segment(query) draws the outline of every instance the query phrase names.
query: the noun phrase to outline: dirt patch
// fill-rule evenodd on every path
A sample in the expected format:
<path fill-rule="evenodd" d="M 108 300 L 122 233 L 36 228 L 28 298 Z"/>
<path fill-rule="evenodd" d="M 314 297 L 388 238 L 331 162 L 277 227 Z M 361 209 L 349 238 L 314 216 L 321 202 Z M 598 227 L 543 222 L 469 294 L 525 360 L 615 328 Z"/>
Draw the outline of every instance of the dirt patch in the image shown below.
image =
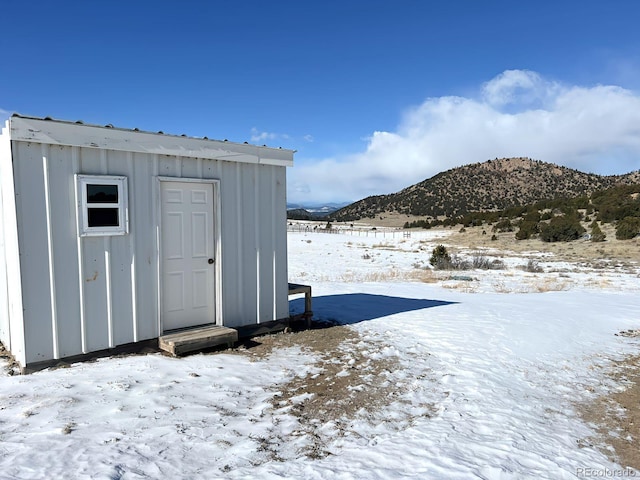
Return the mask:
<path fill-rule="evenodd" d="M 588 443 L 597 447 L 611 459 L 622 466 L 640 470 L 640 452 L 638 445 L 640 438 L 640 355 L 629 357 L 622 361 L 613 362 L 610 377 L 616 384 L 626 387 L 624 390 L 600 397 L 590 404 L 580 406 L 579 411 L 583 419 L 594 427 L 598 433 L 597 437 L 587 439 Z M 627 330 L 618 335 L 627 337 L 640 337 L 640 330 Z"/>
<path fill-rule="evenodd" d="M 337 325 L 314 323 L 314 328 L 298 331 L 293 331 L 287 330 L 273 334 L 269 334 L 256 337 L 245 342 L 233 351 L 239 353 L 247 355 L 256 359 L 261 359 L 269 355 L 276 349 L 292 347 L 300 347 L 317 353 L 321 353 L 334 350 L 345 340 L 359 337 L 357 333 L 348 327 Z"/>
<path fill-rule="evenodd" d="M 4 361 L 5 363 L 2 369 L 5 375 L 15 375 L 20 373 L 20 367 L 13 357 L 9 351 L 7 351 L 3 344 L 0 341 L 0 360 Z"/>
<path fill-rule="evenodd" d="M 295 437 L 306 436 L 309 440 L 299 453 L 311 458 L 321 458 L 330 454 L 329 443 L 339 437 L 357 434 L 352 426 L 354 421 L 368 422 L 394 429 L 406 428 L 416 416 L 433 416 L 436 408 L 431 404 L 414 405 L 411 416 L 407 413 L 405 418 L 399 418 L 397 412 L 388 418 L 383 410 L 394 402 L 404 402 L 402 396 L 407 390 L 403 376 L 397 374 L 403 369 L 398 356 L 383 354 L 386 347 L 382 342 L 365 341 L 355 330 L 347 326 L 332 326 L 299 332 L 270 335 L 253 339 L 258 344 L 236 350 L 258 359 L 267 356 L 275 349 L 297 346 L 315 354 L 318 359 L 313 373 L 295 377 L 285 384 L 274 385 L 276 392 L 272 400 L 272 407 L 276 412 L 292 414 L 297 418 L 299 426 L 291 435 Z M 272 439 L 264 439 L 264 445 L 278 444 Z"/>

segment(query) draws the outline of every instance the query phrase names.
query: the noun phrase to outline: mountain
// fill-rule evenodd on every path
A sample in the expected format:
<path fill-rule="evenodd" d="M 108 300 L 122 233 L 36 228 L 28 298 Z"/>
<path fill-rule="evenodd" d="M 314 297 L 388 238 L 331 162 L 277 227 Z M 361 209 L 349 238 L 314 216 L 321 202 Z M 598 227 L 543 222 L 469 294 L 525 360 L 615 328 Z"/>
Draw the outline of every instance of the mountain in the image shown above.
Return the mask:
<path fill-rule="evenodd" d="M 331 203 L 316 205 L 292 204 L 287 203 L 288 218 L 297 218 L 295 216 L 305 215 L 313 217 L 324 217 L 348 205 L 348 203 Z M 292 217 L 291 214 L 296 215 Z"/>
<path fill-rule="evenodd" d="M 542 200 L 576 197 L 589 194 L 596 190 L 612 187 L 616 185 L 640 183 L 640 170 L 623 175 L 602 176 L 523 157 L 497 159 L 463 166 L 448 170 L 393 194 L 371 196 L 347 206 L 329 215 L 332 221 L 352 221 L 364 218 L 372 218 L 382 213 L 391 212 L 423 217 L 454 216 L 476 211 L 502 210 L 509 207 L 524 205 Z"/>

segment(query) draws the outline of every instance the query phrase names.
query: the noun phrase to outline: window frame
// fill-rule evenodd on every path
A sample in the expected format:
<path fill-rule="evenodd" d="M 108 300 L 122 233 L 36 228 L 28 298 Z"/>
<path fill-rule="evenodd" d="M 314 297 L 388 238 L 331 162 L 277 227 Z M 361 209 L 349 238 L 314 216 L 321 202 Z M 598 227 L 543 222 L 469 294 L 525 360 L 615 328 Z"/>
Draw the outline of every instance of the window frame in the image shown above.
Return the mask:
<path fill-rule="evenodd" d="M 77 207 L 77 222 L 78 234 L 81 237 L 94 236 L 106 236 L 125 235 L 129 233 L 128 205 L 128 184 L 126 176 L 75 174 Z M 118 201 L 110 203 L 89 203 L 87 196 L 87 185 L 116 185 L 118 190 Z M 116 208 L 118 211 L 118 226 L 97 226 L 93 227 L 89 226 L 89 208 L 107 209 L 112 209 Z"/>

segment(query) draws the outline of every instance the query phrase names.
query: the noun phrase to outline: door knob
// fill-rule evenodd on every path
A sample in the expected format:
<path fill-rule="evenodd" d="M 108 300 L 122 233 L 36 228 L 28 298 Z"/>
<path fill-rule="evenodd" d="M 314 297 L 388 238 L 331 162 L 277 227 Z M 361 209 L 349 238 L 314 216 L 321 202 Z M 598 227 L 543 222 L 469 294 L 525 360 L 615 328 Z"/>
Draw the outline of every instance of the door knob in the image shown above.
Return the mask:
<path fill-rule="evenodd" d="M 213 258 L 209 258 L 208 261 L 209 264 L 213 264 L 214 263 L 214 259 Z"/>

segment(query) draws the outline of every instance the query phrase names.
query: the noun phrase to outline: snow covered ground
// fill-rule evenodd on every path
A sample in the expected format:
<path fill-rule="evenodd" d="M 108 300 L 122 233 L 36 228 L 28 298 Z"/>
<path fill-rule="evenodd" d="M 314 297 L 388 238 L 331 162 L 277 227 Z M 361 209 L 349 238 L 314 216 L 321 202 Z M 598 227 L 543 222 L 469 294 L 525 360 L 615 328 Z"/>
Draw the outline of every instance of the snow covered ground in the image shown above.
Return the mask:
<path fill-rule="evenodd" d="M 638 351 L 639 339 L 614 335 L 623 330 L 640 328 L 639 270 L 612 268 L 593 270 L 539 256 L 544 273 L 530 273 L 519 269 L 528 259 L 501 253 L 506 270 L 435 273 L 426 268 L 433 245 L 447 240 L 432 231 L 410 237 L 333 235 L 314 233 L 289 233 L 289 280 L 314 286 L 314 311 L 318 319 L 346 324 L 356 337 L 342 347 L 337 377 L 354 378 L 348 389 L 355 392 L 382 386 L 389 395 L 376 404 L 362 404 L 340 419 L 319 417 L 303 420 L 294 412 L 314 395 L 301 389 L 282 401 L 283 390 L 295 379 L 319 379 L 332 361 L 315 350 L 298 345 L 274 349 L 269 355 L 255 356 L 248 347 L 227 353 L 201 354 L 175 359 L 156 354 L 111 358 L 28 375 L 0 377 L 0 479 L 81 478 L 118 479 L 165 478 L 277 478 L 340 479 L 451 478 L 455 479 L 568 478 L 640 475 L 613 462 L 589 442 L 596 430 L 579 419 L 577 404 L 622 388 L 605 375 L 610 362 Z M 352 375 L 358 355 L 367 359 L 360 375 Z M 373 376 L 368 373 L 374 364 L 395 366 Z M 293 310 L 302 308 L 302 299 L 292 300 Z M 309 454 L 312 445 L 323 447 L 317 454 Z"/>

